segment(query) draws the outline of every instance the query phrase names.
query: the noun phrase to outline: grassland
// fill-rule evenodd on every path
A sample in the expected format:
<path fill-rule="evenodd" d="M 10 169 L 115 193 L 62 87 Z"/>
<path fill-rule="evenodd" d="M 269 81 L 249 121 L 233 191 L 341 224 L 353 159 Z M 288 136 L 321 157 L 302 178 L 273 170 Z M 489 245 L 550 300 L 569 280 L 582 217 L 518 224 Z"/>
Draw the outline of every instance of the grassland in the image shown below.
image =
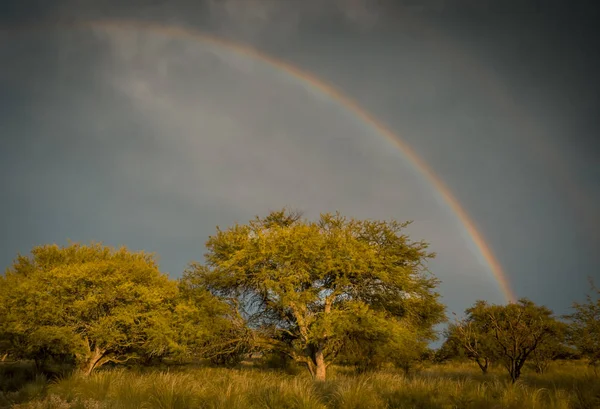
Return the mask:
<path fill-rule="evenodd" d="M 351 368 L 333 367 L 327 382 L 313 382 L 303 371 L 292 373 L 249 366 L 232 369 L 185 366 L 159 369 L 111 369 L 99 371 L 90 377 L 70 376 L 49 380 L 41 375 L 25 384 L 22 372 L 1 368 L 0 407 L 11 407 L 21 409 L 147 409 L 219 408 L 228 409 L 254 408 L 309 409 L 341 408 L 348 409 L 411 408 L 418 409 L 478 409 L 482 408 L 513 409 L 583 409 L 600 408 L 600 379 L 582 362 L 554 362 L 545 375 L 526 372 L 516 384 L 512 384 L 500 367 L 483 376 L 472 363 L 451 363 L 424 367 L 408 375 L 391 369 L 369 374 L 356 375 Z"/>

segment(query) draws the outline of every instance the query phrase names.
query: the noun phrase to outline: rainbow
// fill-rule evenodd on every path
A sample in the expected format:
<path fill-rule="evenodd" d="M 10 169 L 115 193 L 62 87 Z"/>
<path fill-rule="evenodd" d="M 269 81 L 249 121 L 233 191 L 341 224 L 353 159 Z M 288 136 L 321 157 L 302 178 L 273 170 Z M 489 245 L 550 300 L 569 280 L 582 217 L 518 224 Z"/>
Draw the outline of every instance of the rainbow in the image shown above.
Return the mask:
<path fill-rule="evenodd" d="M 266 63 L 299 80 L 340 104 L 347 110 L 394 144 L 409 161 L 431 184 L 458 218 L 490 268 L 505 298 L 509 302 L 515 301 L 516 297 L 512 289 L 506 274 L 494 253 L 470 217 L 453 194 L 427 163 L 405 142 L 396 134 L 358 104 L 333 86 L 326 83 L 307 72 L 297 67 L 248 46 L 224 39 L 212 36 L 191 28 L 167 25 L 151 22 L 143 22 L 111 19 L 102 20 L 81 21 L 46 25 L 43 27 L 77 28 L 117 30 L 135 30 L 156 33 L 169 37 L 200 42 L 229 50 L 241 55 Z M 37 24 L 29 27 L 20 26 L 16 29 L 40 29 L 41 25 Z"/>

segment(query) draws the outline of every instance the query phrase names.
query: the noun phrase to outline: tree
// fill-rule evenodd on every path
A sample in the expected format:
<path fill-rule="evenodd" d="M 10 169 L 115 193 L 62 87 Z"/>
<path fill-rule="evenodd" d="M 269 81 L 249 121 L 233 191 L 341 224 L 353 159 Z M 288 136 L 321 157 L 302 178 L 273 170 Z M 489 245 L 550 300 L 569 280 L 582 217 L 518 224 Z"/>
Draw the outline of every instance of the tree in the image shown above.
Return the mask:
<path fill-rule="evenodd" d="M 553 312 L 545 306 L 538 306 L 528 299 L 521 299 L 517 302 L 506 305 L 494 305 L 485 307 L 489 320 L 490 331 L 497 345 L 500 358 L 508 371 L 513 383 L 519 378 L 523 366 L 531 354 L 546 343 L 552 343 L 554 338 L 560 333 L 560 324 L 553 316 Z"/>
<path fill-rule="evenodd" d="M 466 310 L 466 317 L 450 327 L 448 331 L 448 340 L 462 349 L 467 357 L 478 364 L 483 373 L 487 372 L 488 366 L 491 361 L 498 361 L 505 366 L 513 383 L 519 378 L 523 367 L 528 358 L 533 355 L 537 370 L 544 370 L 548 360 L 555 356 L 554 351 L 560 350 L 561 336 L 564 332 L 564 324 L 555 319 L 551 310 L 543 306 L 538 306 L 526 299 L 521 299 L 517 302 L 506 305 L 490 305 L 483 301 L 479 300 L 470 308 Z"/>
<path fill-rule="evenodd" d="M 443 363 L 452 360 L 465 358 L 464 352 L 457 340 L 454 336 L 450 325 L 444 332 L 445 340 L 439 348 L 435 352 L 433 359 L 434 363 Z"/>
<path fill-rule="evenodd" d="M 359 373 L 363 373 L 380 370 L 385 364 L 391 364 L 401 369 L 407 374 L 419 362 L 423 360 L 423 356 L 428 352 L 426 341 L 413 336 L 408 329 L 398 325 L 393 321 L 389 324 L 381 328 L 382 332 L 377 334 L 377 336 L 366 341 L 363 336 L 353 337 L 349 337 L 346 341 L 338 357 L 346 364 L 354 365 Z"/>
<path fill-rule="evenodd" d="M 122 362 L 144 353 L 150 355 L 162 355 L 179 347 L 174 341 L 175 331 L 170 321 L 175 308 L 178 290 L 176 283 L 160 272 L 152 255 L 143 252 L 133 253 L 124 248 L 116 250 L 99 244 L 83 245 L 75 243 L 64 247 L 49 245 L 35 247 L 29 256 L 19 256 L 0 280 L 0 308 L 4 338 L 10 339 L 11 351 L 21 357 L 34 359 L 41 364 L 50 356 L 74 356 L 83 374 L 88 374 L 107 362 Z"/>
<path fill-rule="evenodd" d="M 13 340 L 11 339 L 11 335 L 7 331 L 6 324 L 8 319 L 9 311 L 6 304 L 1 301 L 10 296 L 7 292 L 7 288 L 3 284 L 3 278 L 0 274 L 0 362 L 7 360 L 10 355 L 14 355 Z"/>
<path fill-rule="evenodd" d="M 565 337 L 566 325 L 561 322 L 557 322 L 557 328 L 554 336 L 546 338 L 532 353 L 532 366 L 535 372 L 541 374 L 545 373 L 550 363 L 563 355 L 570 353 L 564 343 Z"/>
<path fill-rule="evenodd" d="M 570 321 L 570 326 L 567 337 L 570 343 L 576 347 L 583 357 L 587 357 L 591 365 L 595 367 L 600 360 L 600 291 L 590 279 L 590 284 L 593 295 L 587 294 L 585 303 L 579 303 L 575 302 L 573 305 L 575 312 L 567 317 Z"/>
<path fill-rule="evenodd" d="M 208 359 L 214 364 L 230 366 L 239 363 L 244 357 L 252 352 L 253 346 L 252 333 L 237 309 L 212 295 L 197 278 L 197 276 L 187 273 L 179 280 L 180 298 L 175 315 L 175 325 L 178 329 L 179 337 L 179 343 L 186 346 L 186 352 L 189 357 Z"/>
<path fill-rule="evenodd" d="M 487 312 L 489 305 L 484 301 L 477 301 L 474 306 L 465 310 L 466 317 L 449 326 L 446 333 L 449 341 L 454 343 L 459 350 L 469 359 L 477 363 L 483 374 L 487 373 L 490 364 L 498 355 L 497 344 L 491 331 L 491 322 L 488 318 Z"/>
<path fill-rule="evenodd" d="M 187 275 L 201 281 L 210 292 L 236 306 L 254 332 L 254 342 L 264 348 L 279 351 L 304 364 L 316 379 L 325 380 L 327 368 L 341 351 L 348 340 L 360 340 L 367 343 L 387 341 L 426 340 L 435 338 L 433 326 L 442 320 L 444 309 L 435 290 L 438 282 L 426 269 L 426 260 L 435 256 L 427 251 L 427 243 L 411 241 L 403 232 L 408 223 L 348 219 L 338 214 L 323 214 L 316 223 L 303 220 L 302 215 L 284 210 L 270 213 L 265 219 L 257 217 L 245 225 L 236 225 L 226 230 L 217 229 L 216 235 L 210 237 L 207 243 L 206 265 L 192 263 Z"/>

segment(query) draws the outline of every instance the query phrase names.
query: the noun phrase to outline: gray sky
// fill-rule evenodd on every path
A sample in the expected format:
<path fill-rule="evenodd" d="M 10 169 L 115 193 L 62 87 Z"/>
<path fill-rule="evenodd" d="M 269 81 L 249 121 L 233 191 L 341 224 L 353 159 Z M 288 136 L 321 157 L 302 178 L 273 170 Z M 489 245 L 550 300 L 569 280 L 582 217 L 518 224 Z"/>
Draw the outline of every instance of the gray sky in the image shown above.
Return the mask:
<path fill-rule="evenodd" d="M 159 253 L 162 268 L 177 278 L 190 260 L 202 260 L 205 241 L 215 230 L 286 205 L 305 211 L 308 218 L 335 209 L 354 217 L 411 220 L 414 239 L 427 239 L 438 254 L 430 269 L 443 281 L 440 290 L 450 311 L 462 311 L 476 299 L 503 300 L 492 274 L 455 215 L 395 146 L 334 101 L 268 65 L 210 45 L 134 30 L 95 29 L 76 30 L 0 31 L 0 167 L 4 197 L 0 219 L 0 264 L 7 267 L 16 255 L 40 243 L 95 240 Z M 154 6 L 80 0 L 37 4 L 6 3 L 0 14 L 4 27 L 22 22 L 109 18 L 124 18 L 191 27 L 250 45 L 294 64 L 336 86 L 389 126 L 426 160 L 467 210 L 505 269 L 516 293 L 565 313 L 573 300 L 582 298 L 587 288 L 586 276 L 599 276 L 599 167 L 597 59 L 590 52 L 594 50 L 591 10 L 536 10 L 534 2 L 521 2 L 519 8 L 430 0 L 419 9 L 407 2 L 369 2 L 365 0 L 293 1 L 244 0 L 154 2 Z"/>

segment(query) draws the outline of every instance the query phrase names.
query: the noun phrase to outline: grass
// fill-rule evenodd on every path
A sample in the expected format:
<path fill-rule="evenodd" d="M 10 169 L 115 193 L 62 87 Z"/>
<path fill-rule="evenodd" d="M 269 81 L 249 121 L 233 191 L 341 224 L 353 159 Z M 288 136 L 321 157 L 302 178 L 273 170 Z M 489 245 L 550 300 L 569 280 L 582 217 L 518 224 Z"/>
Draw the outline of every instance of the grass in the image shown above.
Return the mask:
<path fill-rule="evenodd" d="M 396 408 L 411 409 L 480 409 L 484 408 L 503 409 L 585 409 L 600 408 L 600 380 L 581 362 L 554 363 L 547 374 L 526 373 L 516 384 L 511 384 L 502 369 L 495 369 L 483 376 L 472 364 L 433 365 L 408 376 L 391 369 L 370 374 L 356 375 L 348 368 L 333 368 L 327 383 L 314 382 L 304 373 L 293 375 L 278 371 L 249 367 L 229 369 L 191 367 L 172 368 L 167 371 L 150 371 L 115 369 L 100 371 L 89 377 L 72 376 L 47 382 L 41 378 L 32 380 L 18 391 L 2 392 L 0 406 L 27 409 L 179 409 L 187 408 L 228 409 L 254 408 L 301 409 L 325 409 L 329 408 L 362 409 Z"/>

